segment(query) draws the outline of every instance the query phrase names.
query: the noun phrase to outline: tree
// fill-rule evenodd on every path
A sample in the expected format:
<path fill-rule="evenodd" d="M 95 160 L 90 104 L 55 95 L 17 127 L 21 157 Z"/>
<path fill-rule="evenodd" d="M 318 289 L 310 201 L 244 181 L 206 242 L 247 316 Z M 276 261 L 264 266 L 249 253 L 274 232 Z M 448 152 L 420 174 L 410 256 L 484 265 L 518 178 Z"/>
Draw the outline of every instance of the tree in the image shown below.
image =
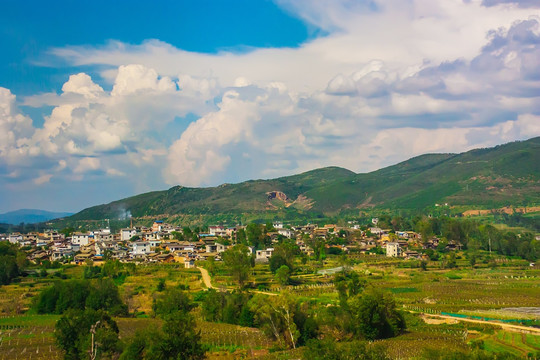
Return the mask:
<path fill-rule="evenodd" d="M 351 315 L 353 332 L 357 335 L 369 340 L 382 339 L 396 336 L 406 328 L 403 316 L 396 306 L 394 299 L 390 293 L 385 293 L 376 289 L 372 288 L 349 300 L 348 305 Z"/>
<path fill-rule="evenodd" d="M 284 291 L 277 296 L 256 295 L 250 303 L 250 307 L 254 314 L 256 323 L 260 326 L 263 331 L 277 340 L 282 344 L 290 348 L 296 348 L 300 333 L 294 320 L 294 317 L 297 310 L 297 303 L 289 293 Z"/>
<path fill-rule="evenodd" d="M 209 289 L 206 293 L 204 299 L 202 303 L 202 315 L 206 321 L 217 322 L 222 321 L 222 312 L 224 305 L 224 294 L 213 289 Z"/>
<path fill-rule="evenodd" d="M 265 239 L 264 226 L 260 224 L 251 223 L 247 225 L 245 230 L 247 238 L 248 243 L 253 246 L 257 249 L 263 248 L 265 245 Z"/>
<path fill-rule="evenodd" d="M 19 275 L 19 268 L 17 264 L 16 260 L 14 256 L 2 255 L 4 256 L 0 256 L 0 285 L 6 285 L 11 283 L 11 281 Z"/>
<path fill-rule="evenodd" d="M 171 234 L 175 240 L 183 241 L 184 239 L 184 234 L 183 234 L 180 232 L 176 231 L 172 231 Z"/>
<path fill-rule="evenodd" d="M 178 311 L 166 316 L 162 329 L 154 329 L 150 328 L 137 332 L 133 338 L 129 339 L 123 353 L 120 357 L 121 360 L 150 360 L 173 359 L 200 360 L 205 358 L 205 350 L 201 342 L 200 332 L 196 331 L 195 321 L 188 312 Z"/>
<path fill-rule="evenodd" d="M 20 267 L 25 264 L 26 260 L 26 255 L 23 251 L 19 250 L 17 246 L 8 242 L 0 242 L 0 285 L 5 285 L 10 284 L 12 280 L 18 276 L 20 271 Z"/>
<path fill-rule="evenodd" d="M 236 233 L 236 243 L 238 244 L 242 244 L 247 245 L 247 236 L 245 230 L 242 228 L 240 228 Z"/>
<path fill-rule="evenodd" d="M 313 251 L 314 256 L 316 260 L 320 261 L 324 260 L 326 254 L 325 253 L 325 241 L 323 238 L 319 237 L 316 237 L 312 238 L 308 238 L 306 239 L 306 243 Z"/>
<path fill-rule="evenodd" d="M 248 247 L 244 245 L 239 244 L 230 248 L 223 253 L 223 261 L 225 266 L 229 271 L 233 277 L 239 284 L 240 288 L 244 288 L 245 282 L 249 279 L 249 275 L 252 265 L 250 251 Z"/>
<path fill-rule="evenodd" d="M 296 244 L 288 241 L 282 243 L 275 246 L 271 257 L 269 261 L 270 270 L 274 273 L 283 265 L 286 265 L 292 273 L 294 269 L 294 259 L 296 255 L 300 253 L 298 246 Z"/>
<path fill-rule="evenodd" d="M 163 335 L 161 342 L 158 345 L 158 359 L 177 359 L 196 360 L 205 358 L 205 350 L 202 346 L 200 332 L 196 331 L 196 325 L 194 319 L 188 312 L 183 311 L 179 311 L 167 316 L 162 329 Z"/>
<path fill-rule="evenodd" d="M 92 351 L 97 354 L 96 358 L 104 358 L 119 353 L 118 327 L 115 321 L 105 312 L 101 310 L 96 310 L 88 309 L 83 312 L 72 310 L 68 311 L 56 322 L 54 336 L 58 345 L 64 352 L 64 359 L 75 360 L 84 359 L 88 358 L 88 353 Z M 92 345 L 92 338 L 91 329 L 94 328 L 94 342 Z"/>
<path fill-rule="evenodd" d="M 210 274 L 210 275 L 214 275 L 216 270 L 216 264 L 214 256 L 211 256 L 207 258 L 205 265 L 206 268 Z"/>
<path fill-rule="evenodd" d="M 86 307 L 96 310 L 101 309 L 105 309 L 109 311 L 114 315 L 127 315 L 128 310 L 126 305 L 122 301 L 117 287 L 111 279 L 108 278 L 104 279 L 98 279 L 92 288 L 86 300 Z"/>
<path fill-rule="evenodd" d="M 423 243 L 427 243 L 429 239 L 434 233 L 431 222 L 427 219 L 420 219 L 415 225 L 415 231 L 421 235 L 422 241 Z"/>
<path fill-rule="evenodd" d="M 188 312 L 194 307 L 189 296 L 186 292 L 175 288 L 171 288 L 166 290 L 164 294 L 159 296 L 154 300 L 153 309 L 154 313 L 159 316 L 164 317 L 179 311 Z"/>
<path fill-rule="evenodd" d="M 289 284 L 291 271 L 287 265 L 282 265 L 276 272 L 275 278 L 278 283 L 283 286 Z"/>

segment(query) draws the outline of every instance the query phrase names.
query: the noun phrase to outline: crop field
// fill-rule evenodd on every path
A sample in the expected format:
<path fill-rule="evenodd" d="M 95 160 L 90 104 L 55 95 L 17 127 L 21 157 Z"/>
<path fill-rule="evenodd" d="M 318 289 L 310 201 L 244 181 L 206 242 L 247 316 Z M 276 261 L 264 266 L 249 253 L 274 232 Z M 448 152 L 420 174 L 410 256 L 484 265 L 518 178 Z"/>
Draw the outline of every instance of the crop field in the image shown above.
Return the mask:
<path fill-rule="evenodd" d="M 458 258 L 458 269 L 442 269 L 433 262 L 428 263 L 427 272 L 405 262 L 378 256 L 359 256 L 353 257 L 351 266 L 369 286 L 374 286 L 391 292 L 399 306 L 406 310 L 418 313 L 440 314 L 444 312 L 509 321 L 520 320 L 539 321 L 538 309 L 540 296 L 540 269 L 530 267 L 522 261 L 502 261 L 494 269 L 481 264 L 473 269 L 464 258 Z M 466 351 L 471 343 L 481 343 L 484 349 L 495 352 L 504 351 L 523 357 L 540 351 L 540 336 L 504 330 L 497 325 L 485 325 L 452 321 L 433 321 L 426 323 L 417 315 L 407 313 L 408 332 L 394 338 L 376 341 L 387 347 L 391 357 L 395 359 L 409 358 L 420 355 L 425 348 L 431 348 Z M 32 315 L 31 308 L 32 300 L 40 291 L 54 282 L 63 280 L 51 270 L 46 278 L 30 276 L 10 285 L 0 287 L 0 359 L 61 359 L 62 355 L 55 345 L 53 333 L 57 315 Z M 195 295 L 204 290 L 199 269 L 186 269 L 176 264 L 137 265 L 136 271 L 128 276 L 115 279 L 122 297 L 135 317 L 116 319 L 120 330 L 120 339 L 124 341 L 141 329 L 161 326 L 161 321 L 152 317 L 152 306 L 160 281 L 167 288 L 179 287 Z M 194 312 L 209 359 L 224 359 L 247 358 L 272 359 L 300 358 L 302 349 L 270 352 L 277 345 L 257 329 L 221 323 L 204 322 L 195 308 Z M 266 264 L 257 264 L 250 277 L 253 288 L 275 293 L 286 289 L 300 299 L 325 306 L 338 303 L 338 293 L 333 283 L 333 275 L 318 273 L 322 269 L 334 269 L 340 265 L 337 257 L 329 257 L 324 264 L 299 263 L 289 286 L 279 286 Z M 235 288 L 235 283 L 219 263 L 217 264 L 211 284 L 219 288 Z M 60 271 L 69 278 L 82 278 L 82 267 L 68 267 Z"/>
<path fill-rule="evenodd" d="M 31 315 L 27 316 L 20 316 L 0 318 L 0 360 L 9 359 L 62 359 L 62 354 L 56 346 L 53 335 L 55 322 L 61 317 L 53 315 Z M 248 328 L 234 325 L 199 321 L 197 325 L 198 329 L 201 333 L 202 341 L 212 353 L 220 358 L 225 354 L 234 354 L 238 355 L 241 353 L 258 355 L 262 356 L 268 353 L 267 349 L 273 345 L 273 341 L 267 338 L 260 330 L 253 328 Z M 150 327 L 161 327 L 161 320 L 149 318 L 142 319 L 132 318 L 116 318 L 120 333 L 120 339 L 125 339 L 133 335 L 138 331 Z"/>

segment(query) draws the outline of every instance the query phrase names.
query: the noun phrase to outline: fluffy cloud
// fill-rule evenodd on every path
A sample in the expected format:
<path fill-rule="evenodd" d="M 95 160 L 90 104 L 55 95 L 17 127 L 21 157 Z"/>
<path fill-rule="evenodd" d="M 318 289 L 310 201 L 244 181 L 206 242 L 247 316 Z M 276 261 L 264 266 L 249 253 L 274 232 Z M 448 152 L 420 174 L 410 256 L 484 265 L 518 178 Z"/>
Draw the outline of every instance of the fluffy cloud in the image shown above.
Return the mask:
<path fill-rule="evenodd" d="M 428 152 L 455 152 L 539 135 L 540 93 L 540 13 L 526 1 L 435 1 L 431 0 L 397 1 L 283 1 L 278 2 L 287 10 L 326 32 L 325 36 L 314 39 L 297 48 L 255 49 L 242 53 L 199 54 L 182 50 L 156 40 L 134 45 L 112 42 L 103 47 L 67 47 L 50 51 L 73 65 L 97 70 L 105 82 L 99 86 L 87 73 L 72 74 L 60 93 L 42 94 L 25 98 L 23 104 L 27 106 L 54 106 L 38 128 L 16 108 L 14 96 L 6 89 L 0 89 L 0 157 L 3 178 L 13 181 L 24 178 L 47 187 L 59 174 L 74 181 L 106 177 L 147 184 L 144 190 L 175 184 L 195 186 L 290 174 L 322 166 L 337 165 L 356 171 L 368 171 Z"/>
<path fill-rule="evenodd" d="M 32 121 L 30 118 L 20 113 L 15 103 L 15 95 L 12 94 L 9 89 L 0 88 L 0 164 L 3 162 L 10 164 L 14 164 L 22 158 L 28 155 L 35 150 L 30 148 L 28 144 L 33 132 Z"/>

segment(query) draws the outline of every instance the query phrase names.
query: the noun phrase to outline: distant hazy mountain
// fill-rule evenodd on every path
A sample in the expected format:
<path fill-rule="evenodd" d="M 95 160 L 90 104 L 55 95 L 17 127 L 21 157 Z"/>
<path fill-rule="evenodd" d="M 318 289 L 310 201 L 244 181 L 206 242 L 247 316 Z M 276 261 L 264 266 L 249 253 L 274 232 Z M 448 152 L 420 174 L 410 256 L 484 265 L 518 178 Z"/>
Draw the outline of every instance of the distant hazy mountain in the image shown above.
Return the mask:
<path fill-rule="evenodd" d="M 296 175 L 267 180 L 252 180 L 236 184 L 225 184 L 215 187 L 203 188 L 173 187 L 169 190 L 147 193 L 86 209 L 70 217 L 68 221 L 111 219 L 125 219 L 126 212 L 135 217 L 160 217 L 164 219 L 173 219 L 179 216 L 213 216 L 230 215 L 267 216 L 272 214 L 283 219 L 301 214 L 321 215 L 334 215 L 373 207 L 392 209 L 421 209 L 439 203 L 448 203 L 452 205 L 471 205 L 492 208 L 509 205 L 520 206 L 530 204 L 540 204 L 540 136 L 526 141 L 515 142 L 490 148 L 472 150 L 461 154 L 426 154 L 370 173 L 360 174 L 338 167 L 323 168 Z"/>
<path fill-rule="evenodd" d="M 21 209 L 19 210 L 13 211 L 2 214 L 0 214 L 0 223 L 13 224 L 27 223 L 28 224 L 33 223 L 37 223 L 47 221 L 53 219 L 65 217 L 72 215 L 72 213 L 62 212 L 51 212 L 42 210 L 32 209 Z"/>

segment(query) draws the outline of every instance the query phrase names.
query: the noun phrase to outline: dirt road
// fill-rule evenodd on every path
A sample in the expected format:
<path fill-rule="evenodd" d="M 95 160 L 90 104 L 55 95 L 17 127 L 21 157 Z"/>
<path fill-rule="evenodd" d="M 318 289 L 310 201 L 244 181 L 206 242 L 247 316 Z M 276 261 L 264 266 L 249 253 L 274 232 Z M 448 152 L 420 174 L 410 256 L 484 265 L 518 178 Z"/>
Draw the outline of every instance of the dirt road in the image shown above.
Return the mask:
<path fill-rule="evenodd" d="M 538 328 L 509 324 L 493 321 L 477 320 L 473 319 L 461 318 L 451 316 L 422 313 L 423 316 L 426 317 L 441 319 L 457 321 L 461 321 L 475 323 L 494 325 L 499 326 L 505 330 L 523 333 L 523 332 L 532 333 L 530 334 L 540 335 L 540 329 Z"/>
<path fill-rule="evenodd" d="M 207 270 L 201 267 L 197 267 L 201 273 L 202 277 L 204 283 L 208 290 L 215 287 L 211 284 L 211 278 Z"/>

